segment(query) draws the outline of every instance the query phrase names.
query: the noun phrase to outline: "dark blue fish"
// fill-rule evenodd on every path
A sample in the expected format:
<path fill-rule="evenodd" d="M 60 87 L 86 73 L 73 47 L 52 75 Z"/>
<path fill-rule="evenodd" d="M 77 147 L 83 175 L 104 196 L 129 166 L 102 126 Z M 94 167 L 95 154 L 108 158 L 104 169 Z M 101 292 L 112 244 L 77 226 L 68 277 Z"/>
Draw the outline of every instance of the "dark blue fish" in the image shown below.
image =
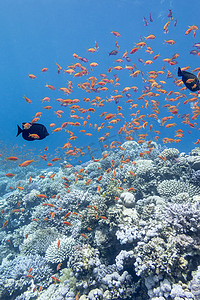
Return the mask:
<path fill-rule="evenodd" d="M 196 91 L 200 90 L 200 83 L 197 77 L 193 74 L 189 72 L 185 71 L 181 71 L 181 69 L 179 66 L 178 71 L 178 76 L 182 76 L 182 80 L 187 88 L 192 91 Z M 193 81 L 191 82 L 189 82 L 189 79 L 193 79 Z"/>
<path fill-rule="evenodd" d="M 23 129 L 20 128 L 18 124 L 18 132 L 16 136 L 17 136 L 22 133 L 22 137 L 26 140 L 28 141 L 32 141 L 36 140 L 32 136 L 31 138 L 30 134 L 36 134 L 40 137 L 37 140 L 43 140 L 42 139 L 49 135 L 45 126 L 41 124 L 36 123 L 30 124 L 32 123 L 28 123 L 32 126 L 28 129 L 25 129 L 24 126 L 27 123 L 23 122 L 22 125 Z"/>

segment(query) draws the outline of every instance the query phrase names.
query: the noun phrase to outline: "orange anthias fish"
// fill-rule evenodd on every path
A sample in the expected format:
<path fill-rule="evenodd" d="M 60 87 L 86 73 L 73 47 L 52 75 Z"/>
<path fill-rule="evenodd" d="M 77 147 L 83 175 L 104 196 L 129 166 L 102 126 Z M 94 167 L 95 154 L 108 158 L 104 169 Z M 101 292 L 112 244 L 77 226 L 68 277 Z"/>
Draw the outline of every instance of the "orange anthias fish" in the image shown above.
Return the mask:
<path fill-rule="evenodd" d="M 15 175 L 16 174 L 8 173 L 4 176 L 10 177 L 14 177 Z"/>
<path fill-rule="evenodd" d="M 32 163 L 33 162 L 35 162 L 34 159 L 25 161 L 21 164 L 18 165 L 21 167 L 26 167 Z"/>
<path fill-rule="evenodd" d="M 18 158 L 14 156 L 12 156 L 5 159 L 8 159 L 6 160 L 14 161 L 18 160 Z"/>
<path fill-rule="evenodd" d="M 39 194 L 35 196 L 38 196 L 36 197 L 43 198 L 47 198 L 47 196 L 43 194 Z"/>

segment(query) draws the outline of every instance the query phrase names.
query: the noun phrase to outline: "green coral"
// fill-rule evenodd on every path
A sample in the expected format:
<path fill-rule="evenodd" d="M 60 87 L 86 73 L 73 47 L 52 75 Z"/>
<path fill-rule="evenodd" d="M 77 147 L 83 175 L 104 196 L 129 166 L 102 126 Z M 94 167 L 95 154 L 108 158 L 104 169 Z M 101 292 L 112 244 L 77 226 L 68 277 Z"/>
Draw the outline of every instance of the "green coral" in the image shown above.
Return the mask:
<path fill-rule="evenodd" d="M 72 276 L 72 272 L 73 272 L 71 268 L 65 268 L 61 270 L 62 274 L 62 276 L 60 278 L 60 282 L 64 284 L 64 283 L 67 279 L 69 282 L 70 287 L 74 292 L 76 289 L 76 280 L 74 276 Z"/>

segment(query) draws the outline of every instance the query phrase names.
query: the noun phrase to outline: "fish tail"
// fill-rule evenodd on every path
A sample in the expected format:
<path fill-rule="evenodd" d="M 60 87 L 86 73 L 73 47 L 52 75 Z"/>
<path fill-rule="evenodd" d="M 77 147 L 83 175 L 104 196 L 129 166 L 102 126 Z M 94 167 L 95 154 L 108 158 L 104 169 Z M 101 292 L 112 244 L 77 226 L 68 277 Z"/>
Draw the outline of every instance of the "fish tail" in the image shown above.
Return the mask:
<path fill-rule="evenodd" d="M 182 76 L 182 72 L 180 66 L 178 69 L 178 76 Z"/>
<path fill-rule="evenodd" d="M 24 131 L 18 126 L 20 125 L 17 125 L 18 129 L 18 131 L 16 137 Z"/>

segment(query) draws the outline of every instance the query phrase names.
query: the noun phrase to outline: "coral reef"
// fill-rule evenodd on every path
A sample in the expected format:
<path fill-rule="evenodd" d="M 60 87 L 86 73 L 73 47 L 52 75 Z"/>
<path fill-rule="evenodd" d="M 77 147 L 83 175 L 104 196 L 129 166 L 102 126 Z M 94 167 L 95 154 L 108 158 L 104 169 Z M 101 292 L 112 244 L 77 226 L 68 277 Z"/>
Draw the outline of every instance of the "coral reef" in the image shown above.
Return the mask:
<path fill-rule="evenodd" d="M 3 299 L 5 298 L 10 299 L 13 295 L 17 296 L 16 295 L 26 290 L 31 284 L 32 278 L 34 278 L 34 283 L 38 286 L 42 284 L 44 287 L 48 287 L 48 281 L 53 271 L 49 265 L 44 257 L 37 255 L 24 256 L 20 255 L 13 259 L 10 256 L 9 260 L 5 259 L 0 267 L 1 284 L 0 285 L 0 298 Z M 31 272 L 28 271 L 32 268 Z"/>
<path fill-rule="evenodd" d="M 200 151 L 197 147 L 188 156 L 174 148 L 162 148 L 153 141 L 149 152 L 148 145 L 145 141 L 142 146 L 133 141 L 127 141 L 118 149 L 103 151 L 103 157 L 97 161 L 91 160 L 83 164 L 66 168 L 67 161 L 62 162 L 60 168 L 49 170 L 37 170 L 32 167 L 26 171 L 21 170 L 16 176 L 17 180 L 22 176 L 23 191 L 14 190 L 2 195 L 0 207 L 2 211 L 0 215 L 1 231 L 0 299 L 26 299 L 74 300 L 78 296 L 80 300 L 111 299 L 159 300 L 170 299 L 198 299 L 200 294 L 199 284 L 200 272 L 200 176 L 199 171 Z M 28 185 L 26 176 L 32 176 L 32 182 Z"/>

